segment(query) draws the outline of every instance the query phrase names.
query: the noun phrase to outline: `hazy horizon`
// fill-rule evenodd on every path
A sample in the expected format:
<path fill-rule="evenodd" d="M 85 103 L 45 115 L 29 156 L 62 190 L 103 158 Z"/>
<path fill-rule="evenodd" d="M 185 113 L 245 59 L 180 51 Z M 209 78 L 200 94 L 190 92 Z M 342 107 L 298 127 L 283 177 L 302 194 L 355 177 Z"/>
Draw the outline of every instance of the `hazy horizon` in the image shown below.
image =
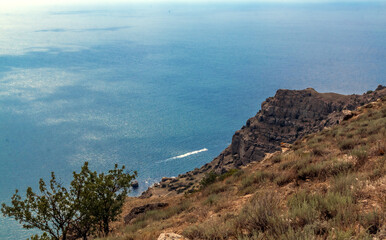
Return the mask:
<path fill-rule="evenodd" d="M 4 9 L 17 7 L 30 8 L 42 6 L 49 6 L 84 5 L 103 5 L 126 4 L 190 4 L 214 4 L 212 3 L 221 4 L 225 4 L 229 3 L 233 4 L 254 3 L 303 3 L 307 4 L 312 3 L 373 3 L 382 3 L 385 1 L 379 0 L 373 0 L 369 1 L 363 0 L 15 0 L 7 2 L 0 2 L 0 10 Z"/>

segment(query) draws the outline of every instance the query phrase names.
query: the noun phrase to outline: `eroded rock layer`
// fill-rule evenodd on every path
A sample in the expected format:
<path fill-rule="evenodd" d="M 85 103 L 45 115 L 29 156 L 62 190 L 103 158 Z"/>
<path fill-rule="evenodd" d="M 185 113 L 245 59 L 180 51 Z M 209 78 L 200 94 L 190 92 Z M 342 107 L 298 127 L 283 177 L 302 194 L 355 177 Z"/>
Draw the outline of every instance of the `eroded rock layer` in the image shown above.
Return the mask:
<path fill-rule="evenodd" d="M 382 97 L 386 96 L 386 87 L 382 86 L 378 86 L 377 90 L 361 95 L 344 95 L 333 93 L 320 93 L 311 88 L 303 90 L 278 90 L 274 97 L 267 98 L 261 105 L 261 110 L 253 117 L 247 120 L 246 125 L 244 126 L 233 135 L 231 144 L 217 157 L 211 162 L 198 169 L 180 175 L 176 178 L 166 178 L 160 183 L 151 188 L 142 195 L 142 197 L 148 197 L 154 194 L 161 195 L 168 192 L 179 193 L 192 190 L 196 187 L 204 175 L 212 171 L 219 174 L 223 173 L 233 168 L 238 168 L 254 161 L 259 161 L 264 158 L 265 154 L 274 152 L 280 150 L 280 143 L 292 143 L 305 135 L 319 131 L 326 127 L 332 126 L 351 116 L 353 111 L 358 107 Z"/>

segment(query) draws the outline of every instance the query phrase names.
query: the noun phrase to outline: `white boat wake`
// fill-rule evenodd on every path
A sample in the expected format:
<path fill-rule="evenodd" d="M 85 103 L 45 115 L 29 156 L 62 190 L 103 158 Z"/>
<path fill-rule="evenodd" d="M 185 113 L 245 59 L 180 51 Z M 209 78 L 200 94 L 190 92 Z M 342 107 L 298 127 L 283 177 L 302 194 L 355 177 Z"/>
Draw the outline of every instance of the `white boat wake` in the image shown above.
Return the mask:
<path fill-rule="evenodd" d="M 155 163 L 162 163 L 177 159 L 188 157 L 188 156 L 196 154 L 207 151 L 209 150 L 206 148 L 204 148 L 202 149 L 190 152 L 184 154 L 169 158 L 164 160 L 158 161 Z"/>

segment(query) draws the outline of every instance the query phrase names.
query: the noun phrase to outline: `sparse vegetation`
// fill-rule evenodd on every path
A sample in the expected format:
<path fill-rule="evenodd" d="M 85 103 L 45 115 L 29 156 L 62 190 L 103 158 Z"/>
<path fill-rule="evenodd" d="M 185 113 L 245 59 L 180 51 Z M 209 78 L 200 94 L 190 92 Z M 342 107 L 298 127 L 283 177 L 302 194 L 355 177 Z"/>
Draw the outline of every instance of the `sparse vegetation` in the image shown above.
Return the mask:
<path fill-rule="evenodd" d="M 356 139 L 348 138 L 349 139 L 344 139 L 343 141 L 339 143 L 340 150 L 350 150 L 354 148 L 357 144 L 357 140 Z"/>
<path fill-rule="evenodd" d="M 295 177 L 291 172 L 287 172 L 285 173 L 284 173 L 275 178 L 274 181 L 278 186 L 283 186 L 293 181 Z"/>
<path fill-rule="evenodd" d="M 211 172 L 209 173 L 201 180 L 200 185 L 201 185 L 203 189 L 204 188 L 212 184 L 217 181 L 218 174 L 214 173 L 215 172 Z"/>
<path fill-rule="evenodd" d="M 274 163 L 280 163 L 282 160 L 282 155 L 280 154 L 276 154 L 278 155 L 273 156 L 271 160 L 273 164 Z"/>
<path fill-rule="evenodd" d="M 284 153 L 277 153 L 260 163 L 254 163 L 240 170 L 233 170 L 221 175 L 210 173 L 200 183 L 201 189 L 193 193 L 184 195 L 180 200 L 190 202 L 189 208 L 163 217 L 156 217 L 159 213 L 151 213 L 134 221 L 133 225 L 123 227 L 123 235 L 117 235 L 116 240 L 131 239 L 154 239 L 165 229 L 180 233 L 192 240 L 226 239 L 235 240 L 278 239 L 305 239 L 381 239 L 386 233 L 384 192 L 379 190 L 384 186 L 386 170 L 386 158 L 385 154 L 386 138 L 386 102 L 381 102 L 360 109 L 357 116 L 338 125 L 308 136 L 297 141 L 291 146 L 291 150 Z M 171 207 L 156 211 L 163 212 L 171 208 L 178 208 L 178 204 L 171 202 Z"/>
<path fill-rule="evenodd" d="M 373 211 L 371 212 L 370 212 L 361 216 L 360 222 L 361 224 L 366 230 L 369 234 L 377 234 L 381 229 L 383 225 L 386 220 L 385 213 L 383 212 Z"/>
<path fill-rule="evenodd" d="M 205 175 L 203 179 L 201 180 L 200 184 L 201 188 L 205 188 L 214 183 L 217 181 L 222 181 L 229 177 L 233 175 L 239 176 L 243 172 L 238 169 L 230 169 L 230 170 L 222 174 L 218 174 L 214 172 L 211 172 Z"/>
<path fill-rule="evenodd" d="M 368 154 L 366 150 L 362 147 L 358 148 L 357 148 L 353 150 L 351 154 L 357 159 L 357 164 L 359 167 L 365 164 L 366 159 L 367 161 L 368 155 Z"/>
<path fill-rule="evenodd" d="M 231 176 L 236 175 L 240 172 L 240 169 L 231 169 L 227 172 L 222 174 L 218 177 L 219 181 L 222 181 L 227 178 Z"/>

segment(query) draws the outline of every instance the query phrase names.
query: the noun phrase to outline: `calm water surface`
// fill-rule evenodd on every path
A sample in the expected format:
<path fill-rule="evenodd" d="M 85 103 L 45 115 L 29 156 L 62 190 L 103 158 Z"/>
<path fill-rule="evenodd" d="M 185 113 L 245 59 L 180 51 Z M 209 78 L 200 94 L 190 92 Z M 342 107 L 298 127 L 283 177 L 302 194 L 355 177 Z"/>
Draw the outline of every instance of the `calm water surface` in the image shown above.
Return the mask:
<path fill-rule="evenodd" d="M 84 161 L 89 161 L 93 168 L 101 171 L 112 168 L 114 163 L 119 163 L 139 172 L 140 190 L 131 194 L 137 194 L 164 176 L 174 176 L 202 165 L 218 155 L 230 142 L 232 134 L 257 112 L 263 99 L 273 95 L 278 88 L 298 89 L 312 87 L 321 92 L 332 91 L 348 94 L 364 92 L 386 82 L 386 4 L 313 4 L 271 5 L 267 4 L 221 5 L 125 5 L 30 9 L 26 11 L 0 12 L 0 202 L 8 202 L 16 187 L 23 191 L 28 186 L 35 187 L 40 177 L 47 177 L 52 170 L 67 184 L 70 180 L 72 171 L 78 170 Z M 0 217 L 0 240 L 25 239 L 32 233 L 24 230 L 12 220 Z"/>

